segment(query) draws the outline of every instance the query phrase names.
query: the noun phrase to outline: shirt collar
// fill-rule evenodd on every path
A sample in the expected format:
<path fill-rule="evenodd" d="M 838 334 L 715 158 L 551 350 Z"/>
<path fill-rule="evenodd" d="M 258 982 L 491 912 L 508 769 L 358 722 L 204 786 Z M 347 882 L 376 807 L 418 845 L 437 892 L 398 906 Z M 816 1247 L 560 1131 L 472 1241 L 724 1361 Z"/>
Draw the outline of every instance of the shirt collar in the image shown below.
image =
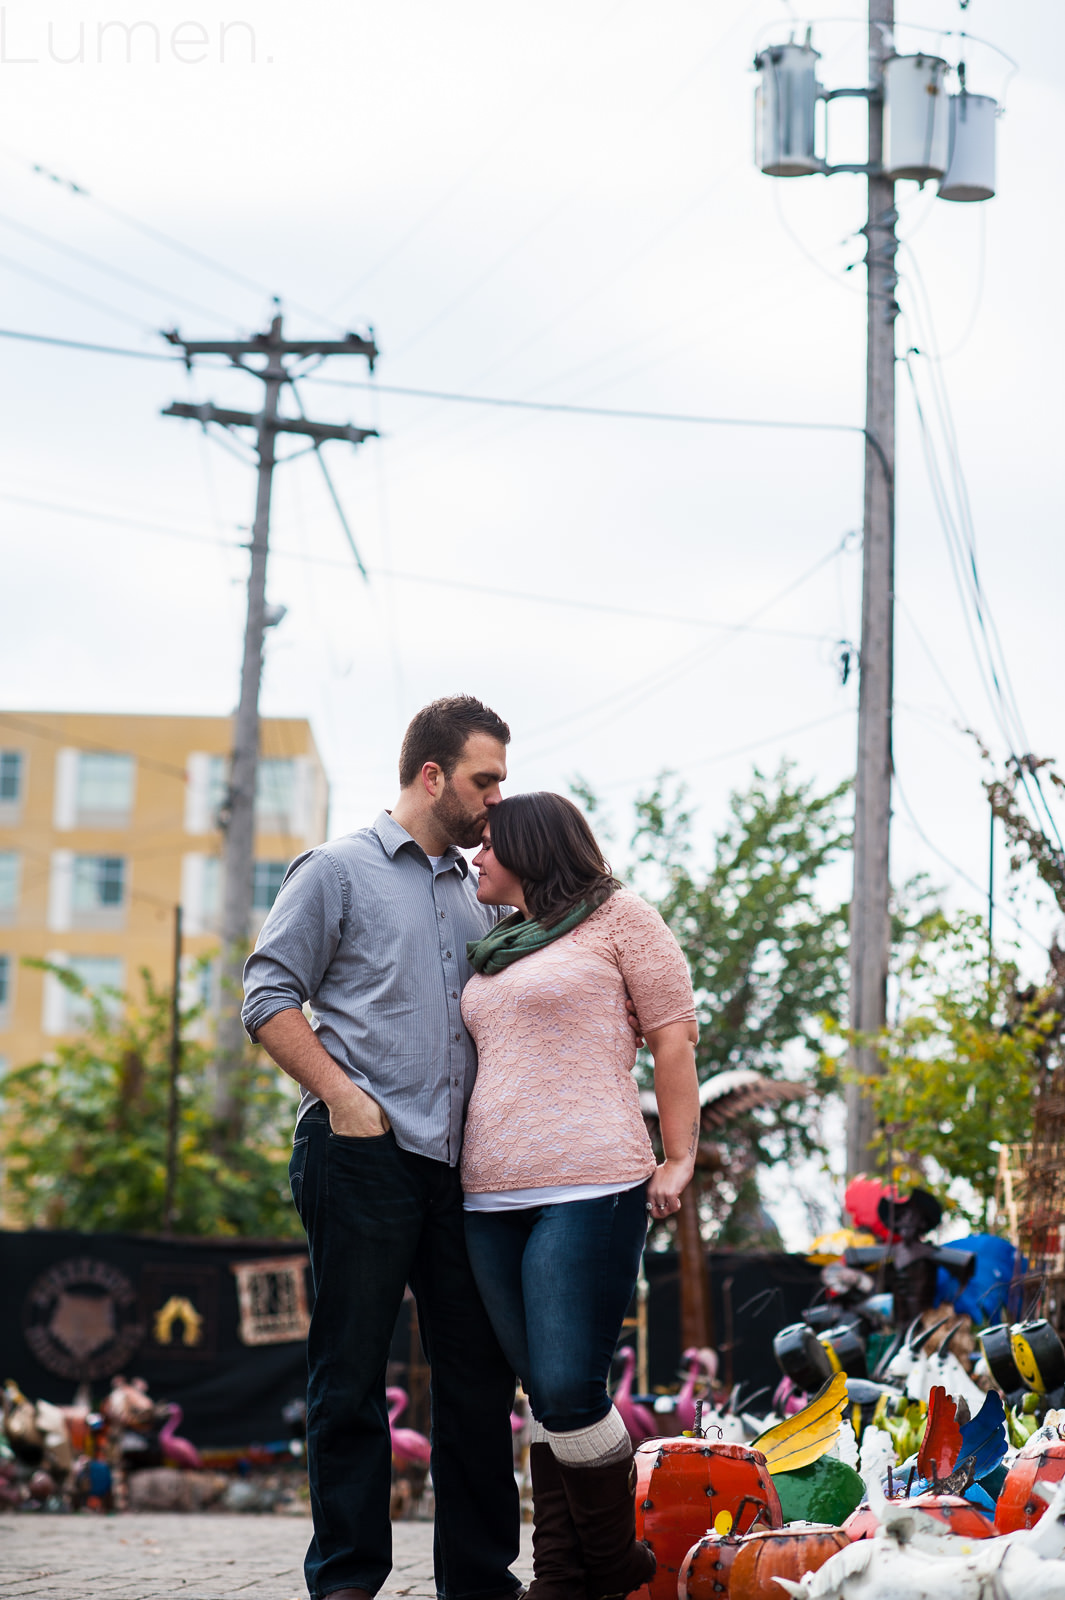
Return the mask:
<path fill-rule="evenodd" d="M 428 861 L 428 855 L 422 848 L 402 826 L 396 822 L 388 811 L 384 809 L 374 823 L 374 828 L 389 858 L 394 859 L 399 850 L 405 846 L 410 845 Z M 451 861 L 457 868 L 461 877 L 466 878 L 469 872 L 469 864 L 457 847 L 452 844 L 443 854 L 442 858 Z"/>

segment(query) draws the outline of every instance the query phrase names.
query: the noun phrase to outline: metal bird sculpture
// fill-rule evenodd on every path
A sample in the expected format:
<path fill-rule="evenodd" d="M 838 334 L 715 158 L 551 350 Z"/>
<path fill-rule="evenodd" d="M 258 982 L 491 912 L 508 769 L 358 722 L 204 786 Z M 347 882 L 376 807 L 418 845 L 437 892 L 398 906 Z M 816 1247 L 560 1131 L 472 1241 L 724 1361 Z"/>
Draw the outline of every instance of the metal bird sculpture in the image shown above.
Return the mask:
<path fill-rule="evenodd" d="M 713 1075 L 701 1083 L 699 1089 L 701 1131 L 704 1136 L 724 1127 L 749 1111 L 765 1106 L 804 1097 L 809 1091 L 807 1084 L 775 1080 L 746 1067 L 729 1069 Z M 657 1104 L 653 1091 L 640 1091 L 640 1105 L 644 1116 L 656 1122 L 658 1117 Z"/>

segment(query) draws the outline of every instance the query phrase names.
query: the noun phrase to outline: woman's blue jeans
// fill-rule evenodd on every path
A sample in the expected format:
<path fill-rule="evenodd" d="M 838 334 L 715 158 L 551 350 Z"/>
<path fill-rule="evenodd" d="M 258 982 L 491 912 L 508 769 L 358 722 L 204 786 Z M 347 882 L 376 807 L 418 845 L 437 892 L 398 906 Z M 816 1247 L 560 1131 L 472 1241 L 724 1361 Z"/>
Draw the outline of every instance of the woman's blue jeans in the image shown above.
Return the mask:
<path fill-rule="evenodd" d="M 416 1297 L 422 1344 L 431 1367 L 432 1471 L 435 1493 L 434 1564 L 440 1600 L 492 1600 L 516 1594 L 519 1582 L 508 1569 L 518 1553 L 519 1515 L 510 1423 L 515 1381 L 476 1291 L 465 1248 L 460 1177 L 455 1167 L 400 1149 L 392 1133 L 364 1139 L 333 1135 L 326 1106 L 312 1106 L 297 1126 L 290 1168 L 292 1193 L 307 1234 L 315 1299 L 308 1338 L 308 1468 L 314 1532 L 304 1566 L 311 1600 L 322 1600 L 334 1590 L 358 1586 L 376 1594 L 391 1570 L 390 1484 L 391 1453 L 385 1394 L 386 1367 L 396 1318 L 408 1281 Z"/>
<path fill-rule="evenodd" d="M 646 1232 L 646 1183 L 603 1197 L 511 1211 L 466 1211 L 465 1216 L 467 1247 L 476 1282 L 503 1351 L 523 1382 L 534 1417 L 552 1432 L 569 1432 L 601 1421 L 612 1406 L 606 1383 L 622 1324 L 635 1285 Z"/>

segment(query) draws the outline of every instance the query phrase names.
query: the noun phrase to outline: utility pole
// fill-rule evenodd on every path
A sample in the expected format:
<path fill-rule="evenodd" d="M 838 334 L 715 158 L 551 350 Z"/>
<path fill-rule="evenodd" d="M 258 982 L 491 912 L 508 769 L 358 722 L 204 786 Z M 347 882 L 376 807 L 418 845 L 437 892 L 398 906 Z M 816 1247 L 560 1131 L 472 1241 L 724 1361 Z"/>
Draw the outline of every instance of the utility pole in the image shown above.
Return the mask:
<path fill-rule="evenodd" d="M 894 531 L 896 236 L 895 183 L 882 173 L 884 120 L 883 68 L 894 20 L 894 0 L 869 0 L 868 196 L 867 239 L 867 386 L 864 488 L 862 622 L 860 657 L 859 720 L 855 800 L 853 889 L 850 922 L 850 1027 L 859 1034 L 872 1035 L 884 1026 L 890 943 L 889 845 L 891 812 L 894 606 Z M 849 1177 L 865 1168 L 876 1124 L 870 1095 L 860 1080 L 847 1086 L 847 1172 Z M 876 1048 L 861 1043 L 853 1050 L 853 1065 L 861 1081 L 881 1071 Z"/>
<path fill-rule="evenodd" d="M 179 903 L 174 909 L 173 962 L 173 981 L 171 1001 L 171 1028 L 168 1056 L 169 1079 L 168 1088 L 166 1167 L 163 1219 L 163 1233 L 172 1235 L 177 1214 L 176 1196 L 179 1108 L 179 1081 L 182 1053 L 181 1022 L 181 990 L 183 945 L 182 924 L 182 908 Z"/>
<path fill-rule="evenodd" d="M 863 172 L 867 180 L 867 398 L 865 423 L 863 585 L 854 841 L 854 872 L 850 927 L 850 1027 L 860 1035 L 874 1035 L 884 1026 L 890 945 L 889 839 L 891 822 L 894 569 L 896 234 L 895 181 L 937 182 L 939 198 L 952 202 L 983 202 L 995 195 L 995 122 L 999 108 L 991 97 L 968 92 L 964 59 L 952 69 L 945 58 L 923 52 L 902 56 L 894 45 L 894 0 L 868 0 L 869 87 L 822 89 L 810 27 L 803 42 L 768 45 L 757 55 L 756 160 L 762 172 L 776 179 Z M 876 1048 L 860 1043 L 850 1053 L 857 1080 L 847 1086 L 847 1171 L 850 1176 L 868 1166 L 876 1116 L 866 1084 L 881 1070 Z M 824 154 L 818 154 L 817 106 L 845 96 L 866 98 L 868 106 L 868 149 L 866 163 L 831 163 L 826 119 Z M 959 91 L 948 96 L 944 82 L 953 69 Z"/>
<path fill-rule="evenodd" d="M 276 314 L 268 332 L 244 341 L 187 341 L 174 332 L 165 336 L 182 350 L 189 367 L 198 355 L 219 354 L 264 383 L 263 406 L 259 414 L 175 401 L 162 414 L 223 426 L 254 429 L 258 469 L 256 508 L 251 540 L 247 614 L 240 686 L 227 791 L 221 817 L 224 834 L 221 980 L 216 1043 L 213 1117 L 226 1137 L 238 1137 L 240 1120 L 239 1078 L 246 1040 L 240 1015 L 243 967 L 247 952 L 252 911 L 254 867 L 255 807 L 259 753 L 259 702 L 264 634 L 269 623 L 265 598 L 271 493 L 278 433 L 309 437 L 316 452 L 325 440 L 344 440 L 357 446 L 377 430 L 280 416 L 280 399 L 283 388 L 297 377 L 284 362 L 287 356 L 295 361 L 338 354 L 366 356 L 372 371 L 378 351 L 373 341 L 349 334 L 342 340 L 285 340 L 281 314 Z M 259 366 L 248 364 L 255 356 L 264 358 Z"/>

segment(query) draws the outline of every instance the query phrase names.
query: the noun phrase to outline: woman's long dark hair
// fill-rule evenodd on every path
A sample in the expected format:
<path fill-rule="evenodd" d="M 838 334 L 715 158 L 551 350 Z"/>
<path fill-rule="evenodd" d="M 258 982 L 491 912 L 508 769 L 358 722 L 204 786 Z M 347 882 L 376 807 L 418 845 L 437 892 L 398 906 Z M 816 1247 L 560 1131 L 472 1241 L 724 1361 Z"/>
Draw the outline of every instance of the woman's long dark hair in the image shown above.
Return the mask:
<path fill-rule="evenodd" d="M 622 885 L 613 876 L 585 817 L 571 801 L 548 791 L 510 796 L 491 807 L 489 821 L 491 848 L 502 866 L 520 878 L 529 916 L 548 929 L 560 921 L 572 908 L 586 901 L 597 907 Z"/>

